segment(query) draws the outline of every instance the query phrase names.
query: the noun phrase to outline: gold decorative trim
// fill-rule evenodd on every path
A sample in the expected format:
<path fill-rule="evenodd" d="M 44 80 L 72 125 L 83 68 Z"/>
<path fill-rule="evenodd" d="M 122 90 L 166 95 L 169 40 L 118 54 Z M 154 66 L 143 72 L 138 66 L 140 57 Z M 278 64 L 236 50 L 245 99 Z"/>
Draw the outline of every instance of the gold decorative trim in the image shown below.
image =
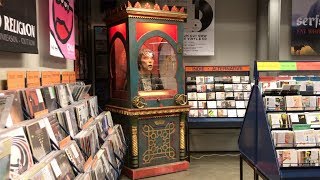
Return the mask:
<path fill-rule="evenodd" d="M 109 111 L 120 114 L 132 116 L 151 115 L 169 114 L 185 112 L 189 112 L 190 108 L 191 107 L 187 105 L 185 106 L 174 106 L 160 107 L 150 108 L 136 109 L 132 109 L 114 106 L 111 105 L 107 105 L 106 110 Z"/>
<path fill-rule="evenodd" d="M 165 120 L 157 120 L 153 122 L 156 124 L 154 125 L 161 125 L 165 124 Z"/>
<path fill-rule="evenodd" d="M 134 15 L 128 15 L 129 18 L 133 18 L 144 19 L 159 20 L 163 20 L 172 21 L 184 22 L 184 20 L 171 18 L 156 17 L 149 17 Z"/>
<path fill-rule="evenodd" d="M 132 155 L 134 156 L 138 156 L 138 143 L 137 130 L 137 126 L 132 126 Z"/>
<path fill-rule="evenodd" d="M 184 150 L 185 148 L 185 122 L 180 122 L 180 149 Z"/>

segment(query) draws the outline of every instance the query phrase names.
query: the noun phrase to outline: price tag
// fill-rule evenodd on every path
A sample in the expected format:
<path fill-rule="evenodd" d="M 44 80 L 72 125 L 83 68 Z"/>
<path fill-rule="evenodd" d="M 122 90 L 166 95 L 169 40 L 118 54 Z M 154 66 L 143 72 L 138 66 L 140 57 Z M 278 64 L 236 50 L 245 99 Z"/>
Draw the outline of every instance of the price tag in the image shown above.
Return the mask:
<path fill-rule="evenodd" d="M 40 89 L 36 89 L 36 93 L 39 101 L 39 103 L 43 103 L 43 98 L 41 92 L 41 90 Z"/>
<path fill-rule="evenodd" d="M 75 158 L 78 158 L 79 156 L 78 152 L 75 146 L 73 145 L 75 144 L 71 144 L 70 148 L 71 148 L 72 153 L 74 154 Z"/>
<path fill-rule="evenodd" d="M 56 177 L 59 177 L 62 173 L 60 168 L 56 160 L 57 159 L 53 159 L 50 163 Z"/>

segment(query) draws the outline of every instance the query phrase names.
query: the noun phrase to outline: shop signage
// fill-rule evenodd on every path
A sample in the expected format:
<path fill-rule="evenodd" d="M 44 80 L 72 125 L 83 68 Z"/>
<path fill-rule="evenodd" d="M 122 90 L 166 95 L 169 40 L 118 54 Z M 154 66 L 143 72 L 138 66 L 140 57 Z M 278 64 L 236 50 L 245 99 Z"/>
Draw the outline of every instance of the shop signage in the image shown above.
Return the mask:
<path fill-rule="evenodd" d="M 38 53 L 37 44 L 37 31 L 36 8 L 36 0 L 0 0 L 0 51 L 18 52 L 25 53 Z"/>
<path fill-rule="evenodd" d="M 320 1 L 316 0 L 292 0 L 292 21 L 291 36 L 292 34 L 291 41 L 291 55 L 320 55 Z"/>
<path fill-rule="evenodd" d="M 74 0 L 49 0 L 49 15 L 50 37 L 50 55 L 67 59 L 71 60 L 75 60 L 75 50 L 74 15 Z"/>

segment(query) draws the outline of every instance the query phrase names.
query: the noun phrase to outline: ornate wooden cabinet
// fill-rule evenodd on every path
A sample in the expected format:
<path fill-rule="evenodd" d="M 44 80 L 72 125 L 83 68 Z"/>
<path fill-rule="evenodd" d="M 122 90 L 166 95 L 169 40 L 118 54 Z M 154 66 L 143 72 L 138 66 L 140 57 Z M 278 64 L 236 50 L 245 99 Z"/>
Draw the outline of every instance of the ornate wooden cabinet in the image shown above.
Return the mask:
<path fill-rule="evenodd" d="M 188 169 L 188 162 L 185 161 L 186 157 L 186 150 L 185 127 L 187 116 L 189 109 L 184 92 L 184 71 L 182 59 L 183 27 L 183 23 L 186 17 L 183 8 L 171 7 L 165 6 L 161 8 L 156 4 L 142 3 L 136 2 L 133 7 L 130 2 L 108 13 L 106 17 L 110 71 L 110 99 L 106 107 L 112 114 L 114 121 L 122 125 L 128 142 L 128 148 L 125 172 L 130 172 L 129 176 L 135 179 L 148 176 L 151 176 Z M 149 171 L 149 174 L 144 172 Z"/>

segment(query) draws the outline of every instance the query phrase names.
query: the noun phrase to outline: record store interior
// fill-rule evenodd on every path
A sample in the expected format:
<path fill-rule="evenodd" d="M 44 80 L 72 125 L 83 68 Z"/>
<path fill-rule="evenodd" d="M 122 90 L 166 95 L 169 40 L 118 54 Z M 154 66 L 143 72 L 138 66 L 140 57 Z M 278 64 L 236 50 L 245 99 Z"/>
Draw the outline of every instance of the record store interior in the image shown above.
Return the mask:
<path fill-rule="evenodd" d="M 0 180 L 104 180 L 150 179 L 159 180 L 195 180 L 227 180 L 290 179 L 295 180 L 320 179 L 320 0 L 116 0 L 0 0 Z"/>

